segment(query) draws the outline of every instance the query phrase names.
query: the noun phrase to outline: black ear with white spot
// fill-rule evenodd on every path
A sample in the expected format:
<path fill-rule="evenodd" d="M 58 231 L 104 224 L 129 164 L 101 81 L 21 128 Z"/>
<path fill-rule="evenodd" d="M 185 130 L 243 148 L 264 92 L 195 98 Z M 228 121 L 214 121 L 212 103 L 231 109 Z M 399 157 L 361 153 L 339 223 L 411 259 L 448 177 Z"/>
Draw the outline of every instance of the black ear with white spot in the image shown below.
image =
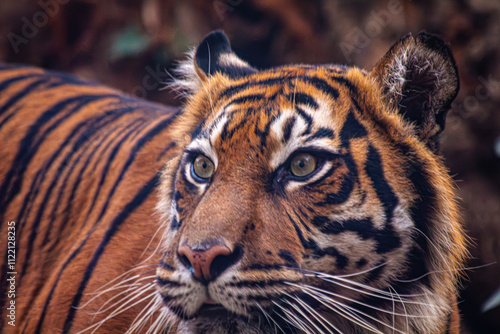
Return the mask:
<path fill-rule="evenodd" d="M 393 45 L 387 53 L 377 64 L 370 74 L 382 85 L 382 89 L 387 100 L 404 118 L 414 124 L 417 133 L 422 141 L 426 142 L 431 149 L 438 149 L 438 135 L 444 130 L 446 115 L 459 90 L 459 80 L 456 65 L 449 46 L 442 40 L 436 36 L 425 33 L 421 33 L 414 37 L 409 34 Z"/>
<path fill-rule="evenodd" d="M 232 50 L 227 36 L 221 31 L 213 31 L 205 37 L 196 50 L 194 59 L 197 72 L 202 75 L 210 76 L 218 72 L 225 74 L 232 78 L 236 78 L 258 72 L 257 70 L 248 65 L 245 61 L 241 60 Z"/>

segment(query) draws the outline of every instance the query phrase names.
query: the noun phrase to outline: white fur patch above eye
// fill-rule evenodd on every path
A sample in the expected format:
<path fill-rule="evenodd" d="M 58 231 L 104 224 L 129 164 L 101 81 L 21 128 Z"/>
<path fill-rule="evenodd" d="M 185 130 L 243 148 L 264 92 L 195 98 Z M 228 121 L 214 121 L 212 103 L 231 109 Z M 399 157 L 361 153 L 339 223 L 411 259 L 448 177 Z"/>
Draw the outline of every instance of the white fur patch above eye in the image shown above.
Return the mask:
<path fill-rule="evenodd" d="M 329 151 L 336 151 L 329 138 L 320 138 L 307 141 L 307 139 L 313 135 L 318 128 L 327 127 L 333 128 L 331 111 L 331 106 L 323 101 L 319 101 L 320 108 L 314 110 L 305 105 L 301 108 L 306 114 L 310 116 L 313 122 L 310 126 L 310 132 L 304 134 L 308 128 L 308 123 L 298 112 L 285 108 L 271 126 L 270 132 L 281 145 L 276 151 L 272 153 L 269 165 L 269 170 L 274 170 L 286 161 L 297 149 L 305 147 L 323 148 Z M 291 117 L 295 117 L 295 121 L 291 130 L 289 139 L 285 141 L 284 127 Z"/>
<path fill-rule="evenodd" d="M 296 117 L 296 113 L 284 112 L 278 118 L 271 127 L 270 131 L 278 141 L 282 143 L 281 147 L 277 151 L 273 152 L 269 164 L 270 170 L 274 170 L 287 160 L 292 153 L 304 145 L 304 138 L 300 135 L 307 129 L 307 125 L 303 119 L 298 116 L 291 131 L 290 138 L 287 142 L 283 142 L 284 138 L 283 128 L 286 122 L 292 115 Z"/>
<path fill-rule="evenodd" d="M 210 144 L 213 145 L 220 136 L 224 128 L 228 121 L 228 117 L 226 113 L 220 116 L 215 122 L 209 125 L 210 130 L 209 131 L 209 136 Z"/>
<path fill-rule="evenodd" d="M 207 138 L 197 138 L 188 145 L 186 149 L 188 151 L 200 151 L 214 163 L 214 168 L 216 169 L 218 165 L 218 158 L 216 153 L 209 139 Z"/>

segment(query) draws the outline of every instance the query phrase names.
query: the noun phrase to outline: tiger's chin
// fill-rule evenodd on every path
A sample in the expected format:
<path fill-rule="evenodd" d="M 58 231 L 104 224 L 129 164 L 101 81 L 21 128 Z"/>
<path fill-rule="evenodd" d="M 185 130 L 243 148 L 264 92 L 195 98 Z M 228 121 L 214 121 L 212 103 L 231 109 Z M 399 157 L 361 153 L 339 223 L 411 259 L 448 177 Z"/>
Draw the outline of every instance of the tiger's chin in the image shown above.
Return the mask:
<path fill-rule="evenodd" d="M 196 314 L 189 319 L 182 320 L 177 327 L 180 334 L 190 334 L 205 333 L 209 334 L 236 333 L 248 334 L 267 333 L 274 333 L 275 331 L 260 314 L 251 314 L 248 316 L 244 316 L 231 312 L 219 304 L 203 304 Z"/>

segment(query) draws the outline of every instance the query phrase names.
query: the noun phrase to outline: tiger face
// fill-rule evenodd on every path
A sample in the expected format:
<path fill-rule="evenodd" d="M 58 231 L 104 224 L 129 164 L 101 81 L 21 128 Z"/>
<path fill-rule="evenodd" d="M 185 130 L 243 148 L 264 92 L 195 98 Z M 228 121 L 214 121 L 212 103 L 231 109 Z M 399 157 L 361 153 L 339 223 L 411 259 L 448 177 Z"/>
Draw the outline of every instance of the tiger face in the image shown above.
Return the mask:
<path fill-rule="evenodd" d="M 301 65 L 258 71 L 234 55 L 223 32 L 214 32 L 206 37 L 189 60 L 180 66 L 183 78 L 174 84 L 188 92 L 186 105 L 175 130 L 176 143 L 183 149 L 178 158 L 169 162 L 163 172 L 158 210 L 162 213 L 165 233 L 162 241 L 163 259 L 156 273 L 157 288 L 171 323 L 181 333 L 286 333 L 359 332 L 440 333 L 449 325 L 456 288 L 457 271 L 464 255 L 463 233 L 459 224 L 452 182 L 437 152 L 437 137 L 444 127 L 444 118 L 458 90 L 458 77 L 449 48 L 438 38 L 425 34 L 405 37 L 393 46 L 371 72 L 335 65 L 311 66 Z"/>

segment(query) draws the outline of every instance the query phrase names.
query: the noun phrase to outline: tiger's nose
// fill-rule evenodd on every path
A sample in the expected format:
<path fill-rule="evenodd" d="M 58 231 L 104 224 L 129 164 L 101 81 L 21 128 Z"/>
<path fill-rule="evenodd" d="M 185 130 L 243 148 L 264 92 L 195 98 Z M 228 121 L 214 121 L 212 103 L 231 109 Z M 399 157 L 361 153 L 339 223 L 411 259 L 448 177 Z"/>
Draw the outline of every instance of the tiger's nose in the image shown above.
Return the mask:
<path fill-rule="evenodd" d="M 215 279 L 224 271 L 240 260 L 242 251 L 237 247 L 233 253 L 226 245 L 217 244 L 212 246 L 204 247 L 192 247 L 185 245 L 179 247 L 178 252 L 179 258 L 182 264 L 188 268 L 193 274 L 195 278 L 202 282 L 206 283 Z"/>

